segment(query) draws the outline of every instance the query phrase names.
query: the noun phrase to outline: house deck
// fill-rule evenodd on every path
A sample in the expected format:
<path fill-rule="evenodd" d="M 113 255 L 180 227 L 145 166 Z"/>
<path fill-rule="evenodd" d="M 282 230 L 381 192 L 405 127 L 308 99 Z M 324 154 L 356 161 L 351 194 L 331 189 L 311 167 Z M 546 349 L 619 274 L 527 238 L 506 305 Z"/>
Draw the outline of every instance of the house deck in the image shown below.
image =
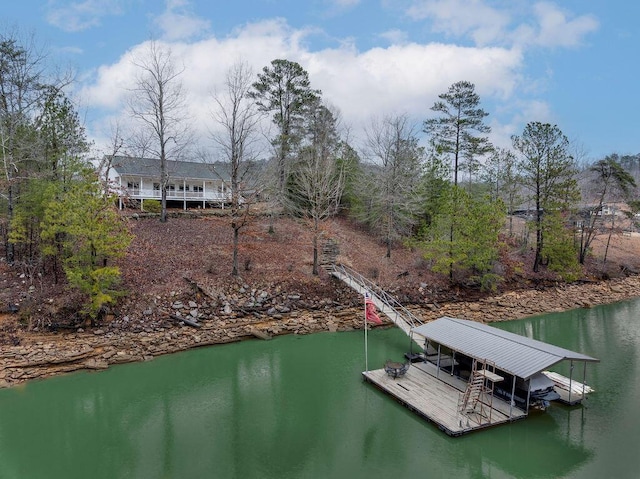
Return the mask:
<path fill-rule="evenodd" d="M 466 389 L 467 383 L 441 370 L 439 372 L 435 365 L 428 363 L 413 363 L 403 377 L 395 379 L 387 375 L 384 369 L 362 372 L 364 379 L 393 397 L 408 408 L 420 416 L 438 425 L 439 428 L 451 436 L 458 436 L 473 431 L 509 422 L 526 417 L 525 412 L 494 396 L 485 395 L 472 413 L 459 413 L 459 405 L 460 399 Z"/>

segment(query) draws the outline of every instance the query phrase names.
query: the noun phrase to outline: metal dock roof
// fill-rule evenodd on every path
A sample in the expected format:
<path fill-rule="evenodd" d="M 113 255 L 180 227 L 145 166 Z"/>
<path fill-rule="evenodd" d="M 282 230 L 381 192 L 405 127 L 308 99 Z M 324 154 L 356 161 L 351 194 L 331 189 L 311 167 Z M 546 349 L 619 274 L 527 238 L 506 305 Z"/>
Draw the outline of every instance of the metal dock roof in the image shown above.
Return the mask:
<path fill-rule="evenodd" d="M 572 360 L 598 363 L 598 359 L 523 336 L 495 328 L 479 322 L 447 317 L 443 317 L 412 329 L 413 332 L 442 345 L 476 359 L 492 361 L 498 369 L 522 378 L 527 379 L 536 374 L 563 360 Z"/>

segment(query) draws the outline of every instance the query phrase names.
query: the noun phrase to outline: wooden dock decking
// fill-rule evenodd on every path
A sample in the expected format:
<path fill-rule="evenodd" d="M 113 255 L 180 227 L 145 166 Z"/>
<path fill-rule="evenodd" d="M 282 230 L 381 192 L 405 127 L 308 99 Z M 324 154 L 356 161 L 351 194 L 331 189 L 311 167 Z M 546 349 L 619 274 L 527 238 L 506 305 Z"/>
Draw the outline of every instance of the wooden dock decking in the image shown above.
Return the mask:
<path fill-rule="evenodd" d="M 436 378 L 437 368 L 429 363 L 413 363 L 403 377 L 395 379 L 387 375 L 384 369 L 366 371 L 362 373 L 365 380 L 373 384 L 384 392 L 392 396 L 401 403 L 420 416 L 438 425 L 439 428 L 451 436 L 458 436 L 476 430 L 502 424 L 526 417 L 525 412 L 496 397 L 491 398 L 485 396 L 481 406 L 477 407 L 474 413 L 461 413 L 458 409 L 459 401 L 466 388 L 467 383 L 441 370 Z"/>

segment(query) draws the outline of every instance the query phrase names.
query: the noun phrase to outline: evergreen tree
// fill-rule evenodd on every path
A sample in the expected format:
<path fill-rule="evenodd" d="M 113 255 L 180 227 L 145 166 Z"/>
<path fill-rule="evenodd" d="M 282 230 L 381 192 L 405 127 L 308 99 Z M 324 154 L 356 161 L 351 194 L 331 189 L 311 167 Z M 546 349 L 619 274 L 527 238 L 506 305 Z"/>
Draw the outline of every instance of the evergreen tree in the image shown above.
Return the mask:
<path fill-rule="evenodd" d="M 549 208 L 543 217 L 543 228 L 546 233 L 546 239 L 541 253 L 548 261 L 548 269 L 555 272 L 565 281 L 575 281 L 580 277 L 581 269 L 576 252 L 572 229 L 567 226 L 568 216 L 561 208 Z"/>
<path fill-rule="evenodd" d="M 570 142 L 557 126 L 538 122 L 531 122 L 526 125 L 522 135 L 512 137 L 514 147 L 520 154 L 518 165 L 521 174 L 522 184 L 529 193 L 530 197 L 535 204 L 536 212 L 535 218 L 536 240 L 536 247 L 533 271 L 538 272 L 544 258 L 543 253 L 546 233 L 553 233 L 547 230 L 546 225 L 543 221 L 543 214 L 549 213 L 555 209 L 565 211 L 579 199 L 579 192 L 577 187 L 575 163 L 568 151 Z"/>
<path fill-rule="evenodd" d="M 115 301 L 120 292 L 117 288 L 120 278 L 119 268 L 110 263 L 124 255 L 132 238 L 123 219 L 118 213 L 111 198 L 104 195 L 94 171 L 88 167 L 78 171 L 74 180 L 62 191 L 57 184 L 51 184 L 50 200 L 46 206 L 42 227 L 41 237 L 44 255 L 60 255 L 63 268 L 69 284 L 81 292 L 87 299 L 83 312 L 93 319 L 97 318 L 105 306 Z"/>
<path fill-rule="evenodd" d="M 34 119 L 38 116 L 47 95 L 48 86 L 53 84 L 60 89 L 62 82 L 52 82 L 47 78 L 43 55 L 32 41 L 23 41 L 13 34 L 0 34 L 0 204 L 3 208 L 0 219 L 5 219 L 9 228 L 2 228 L 7 262 L 11 265 L 15 259 L 15 246 L 8 238 L 15 210 L 27 180 L 38 173 L 41 166 L 42 155 Z"/>
<path fill-rule="evenodd" d="M 453 165 L 453 175 L 454 185 L 459 185 L 459 171 L 464 168 L 468 171 L 470 176 L 477 171 L 479 167 L 478 158 L 483 156 L 491 150 L 491 144 L 485 135 L 491 131 L 489 126 L 484 123 L 484 118 L 489 115 L 480 107 L 480 98 L 475 92 L 475 86 L 467 81 L 460 81 L 451 85 L 447 93 L 441 94 L 431 109 L 441 115 L 424 121 L 424 131 L 431 136 L 434 144 L 440 153 L 451 157 Z"/>
<path fill-rule="evenodd" d="M 272 60 L 270 67 L 264 67 L 253 87 L 250 94 L 255 100 L 260 110 L 264 112 L 273 113 L 272 119 L 277 128 L 278 132 L 273 140 L 275 167 L 274 189 L 277 201 L 283 199 L 285 194 L 285 188 L 291 164 L 295 161 L 295 155 L 303 136 L 302 129 L 306 112 L 320 98 L 321 92 L 311 88 L 308 73 L 296 62 L 280 59 Z"/>
<path fill-rule="evenodd" d="M 447 189 L 439 211 L 435 216 L 430 226 L 424 228 L 421 237 L 416 243 L 424 252 L 424 257 L 431 262 L 433 271 L 442 274 L 449 274 L 450 279 L 462 282 L 472 281 L 484 289 L 494 289 L 501 279 L 499 275 L 493 272 L 493 267 L 499 258 L 500 248 L 499 234 L 505 219 L 504 206 L 501 200 L 492 200 L 488 197 L 475 197 L 468 192 L 454 185 Z M 450 238 L 450 230 L 455 223 L 457 233 L 453 242 Z"/>

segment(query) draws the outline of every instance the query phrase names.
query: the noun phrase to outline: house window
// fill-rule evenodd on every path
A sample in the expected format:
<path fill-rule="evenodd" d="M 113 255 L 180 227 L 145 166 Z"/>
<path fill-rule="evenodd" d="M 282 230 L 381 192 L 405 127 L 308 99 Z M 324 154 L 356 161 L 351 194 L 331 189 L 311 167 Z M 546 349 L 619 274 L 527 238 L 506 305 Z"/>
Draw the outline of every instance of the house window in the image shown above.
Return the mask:
<path fill-rule="evenodd" d="M 153 183 L 153 190 L 156 191 L 160 191 L 160 184 L 158 183 Z"/>
<path fill-rule="evenodd" d="M 167 191 L 175 191 L 175 184 L 167 184 Z"/>
<path fill-rule="evenodd" d="M 127 182 L 127 188 L 130 194 L 137 195 L 140 193 L 139 183 L 137 182 Z"/>
<path fill-rule="evenodd" d="M 203 187 L 201 186 L 195 185 L 192 187 L 194 192 L 201 192 L 199 193 L 203 192 Z"/>

